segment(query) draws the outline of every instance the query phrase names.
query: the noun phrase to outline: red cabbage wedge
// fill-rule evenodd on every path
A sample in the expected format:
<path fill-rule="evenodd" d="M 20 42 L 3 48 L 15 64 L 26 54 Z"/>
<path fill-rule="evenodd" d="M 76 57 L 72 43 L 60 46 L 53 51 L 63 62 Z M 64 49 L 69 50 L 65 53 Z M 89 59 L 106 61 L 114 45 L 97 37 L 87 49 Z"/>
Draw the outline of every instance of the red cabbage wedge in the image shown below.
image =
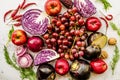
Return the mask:
<path fill-rule="evenodd" d="M 22 18 L 21 22 L 22 20 L 22 26 L 24 30 L 33 35 L 42 35 L 47 31 L 47 27 L 49 23 L 49 19 L 47 15 L 45 15 L 45 13 L 38 9 L 31 9 L 27 11 L 23 14 Z"/>
<path fill-rule="evenodd" d="M 82 16 L 86 18 L 90 17 L 91 16 L 96 13 L 96 9 L 92 2 L 89 0 L 74 0 L 74 5 L 78 10 L 81 15 Z"/>
<path fill-rule="evenodd" d="M 51 49 L 44 49 L 40 51 L 36 56 L 34 60 L 34 65 L 37 65 L 48 62 L 53 60 L 59 58 L 59 54 L 57 54 L 57 52 Z"/>

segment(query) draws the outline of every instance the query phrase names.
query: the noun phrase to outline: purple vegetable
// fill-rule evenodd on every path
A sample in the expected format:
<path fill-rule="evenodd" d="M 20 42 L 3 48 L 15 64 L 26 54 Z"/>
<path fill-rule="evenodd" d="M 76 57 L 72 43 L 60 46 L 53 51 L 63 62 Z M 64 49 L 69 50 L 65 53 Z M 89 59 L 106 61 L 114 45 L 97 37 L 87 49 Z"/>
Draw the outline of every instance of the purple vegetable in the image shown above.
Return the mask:
<path fill-rule="evenodd" d="M 23 68 L 27 68 L 31 66 L 33 62 L 33 60 L 30 54 L 27 53 L 25 54 L 24 55 L 17 58 L 17 62 L 19 66 Z"/>
<path fill-rule="evenodd" d="M 82 16 L 86 18 L 87 18 L 91 16 L 96 13 L 96 9 L 92 2 L 89 0 L 74 0 L 74 6 L 77 7 L 78 11 L 81 15 Z"/>
<path fill-rule="evenodd" d="M 57 52 L 51 49 L 44 49 L 40 51 L 36 56 L 34 60 L 34 65 L 37 65 L 48 62 L 55 59 L 59 57 L 59 53 L 58 55 Z"/>
<path fill-rule="evenodd" d="M 24 55 L 26 52 L 27 51 L 27 47 L 23 46 L 17 46 L 17 47 L 15 52 L 18 57 Z"/>
<path fill-rule="evenodd" d="M 42 35 L 47 31 L 47 27 L 49 23 L 49 19 L 41 10 L 37 9 L 31 9 L 27 11 L 23 14 L 22 18 L 21 22 L 22 20 L 22 26 L 24 30 L 33 35 Z"/>

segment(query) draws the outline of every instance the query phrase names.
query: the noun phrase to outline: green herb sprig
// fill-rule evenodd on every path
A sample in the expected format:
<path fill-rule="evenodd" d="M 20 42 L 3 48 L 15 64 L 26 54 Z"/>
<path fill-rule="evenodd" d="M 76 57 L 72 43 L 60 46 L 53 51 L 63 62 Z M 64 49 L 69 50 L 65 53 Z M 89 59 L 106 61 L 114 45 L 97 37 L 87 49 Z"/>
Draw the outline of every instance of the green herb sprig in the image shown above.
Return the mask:
<path fill-rule="evenodd" d="M 110 22 L 110 27 L 111 25 L 112 29 L 116 31 L 119 36 L 120 36 L 120 28 L 118 28 L 116 24 L 112 22 Z"/>
<path fill-rule="evenodd" d="M 116 45 L 115 47 L 115 51 L 114 49 L 115 55 L 114 53 L 111 63 L 110 61 L 111 64 L 112 74 L 114 74 L 114 71 L 118 61 L 119 61 L 120 56 L 118 47 Z"/>
<path fill-rule="evenodd" d="M 14 30 L 14 29 L 13 25 L 12 27 L 9 31 L 8 36 L 8 40 L 6 44 L 7 46 L 8 44 L 11 40 L 11 36 Z"/>
<path fill-rule="evenodd" d="M 99 1 L 104 5 L 104 9 L 107 10 L 111 7 L 113 6 L 106 0 L 97 0 Z"/>
<path fill-rule="evenodd" d="M 22 80 L 26 79 L 31 80 L 37 80 L 36 77 L 36 75 L 33 69 L 33 67 L 27 68 L 22 68 L 16 65 L 16 61 L 15 54 L 13 54 L 12 59 L 10 58 L 9 53 L 6 46 L 4 46 L 4 56 L 7 64 L 8 64 L 20 72 L 20 76 Z"/>

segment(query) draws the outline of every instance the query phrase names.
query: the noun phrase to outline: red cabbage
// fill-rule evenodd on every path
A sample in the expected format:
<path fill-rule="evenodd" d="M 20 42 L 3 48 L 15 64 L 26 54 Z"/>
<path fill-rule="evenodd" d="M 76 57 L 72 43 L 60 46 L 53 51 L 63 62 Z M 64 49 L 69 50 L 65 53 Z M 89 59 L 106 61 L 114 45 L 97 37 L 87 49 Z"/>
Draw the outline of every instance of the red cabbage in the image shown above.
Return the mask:
<path fill-rule="evenodd" d="M 74 5 L 78 10 L 78 11 L 80 14 L 82 16 L 86 18 L 87 18 L 91 16 L 96 13 L 96 9 L 92 2 L 89 0 L 74 0 Z"/>
<path fill-rule="evenodd" d="M 27 11 L 23 14 L 22 19 L 22 26 L 24 30 L 33 35 L 42 35 L 47 31 L 47 27 L 49 23 L 49 19 L 41 10 L 37 9 L 31 9 Z"/>
<path fill-rule="evenodd" d="M 40 51 L 36 56 L 34 60 L 34 65 L 37 65 L 48 62 L 55 59 L 59 57 L 59 53 L 58 55 L 57 52 L 51 49 L 44 49 Z"/>

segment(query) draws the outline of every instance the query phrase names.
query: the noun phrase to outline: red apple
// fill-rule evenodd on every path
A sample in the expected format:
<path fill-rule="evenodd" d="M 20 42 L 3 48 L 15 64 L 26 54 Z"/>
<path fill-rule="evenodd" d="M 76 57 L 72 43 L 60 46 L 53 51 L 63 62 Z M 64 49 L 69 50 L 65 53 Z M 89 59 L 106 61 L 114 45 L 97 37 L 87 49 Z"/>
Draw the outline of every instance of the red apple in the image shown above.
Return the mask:
<path fill-rule="evenodd" d="M 45 4 L 45 10 L 48 15 L 53 16 L 58 15 L 56 14 L 60 13 L 62 7 L 60 1 L 58 0 L 47 0 Z"/>
<path fill-rule="evenodd" d="M 12 41 L 14 44 L 20 46 L 18 45 L 22 45 L 26 43 L 27 41 L 27 37 L 26 33 L 22 30 L 16 30 L 12 33 L 11 37 Z"/>
<path fill-rule="evenodd" d="M 70 66 L 69 68 L 69 64 L 67 60 L 62 58 L 61 58 L 57 60 L 55 64 L 55 68 L 56 72 L 57 73 L 61 75 L 66 75 L 64 74 L 68 73 Z"/>
<path fill-rule="evenodd" d="M 99 28 L 100 30 L 101 25 L 102 25 L 100 21 L 97 17 L 89 17 L 86 21 L 86 27 L 88 31 L 93 31 L 94 32 L 98 30 Z"/>
<path fill-rule="evenodd" d="M 29 38 L 27 44 L 28 49 L 34 52 L 37 52 L 41 50 L 44 45 L 43 39 L 38 36 L 33 36 Z"/>
<path fill-rule="evenodd" d="M 106 63 L 101 59 L 95 59 L 91 61 L 90 64 L 93 71 L 94 72 L 98 74 L 100 74 L 106 71 L 108 67 Z"/>

